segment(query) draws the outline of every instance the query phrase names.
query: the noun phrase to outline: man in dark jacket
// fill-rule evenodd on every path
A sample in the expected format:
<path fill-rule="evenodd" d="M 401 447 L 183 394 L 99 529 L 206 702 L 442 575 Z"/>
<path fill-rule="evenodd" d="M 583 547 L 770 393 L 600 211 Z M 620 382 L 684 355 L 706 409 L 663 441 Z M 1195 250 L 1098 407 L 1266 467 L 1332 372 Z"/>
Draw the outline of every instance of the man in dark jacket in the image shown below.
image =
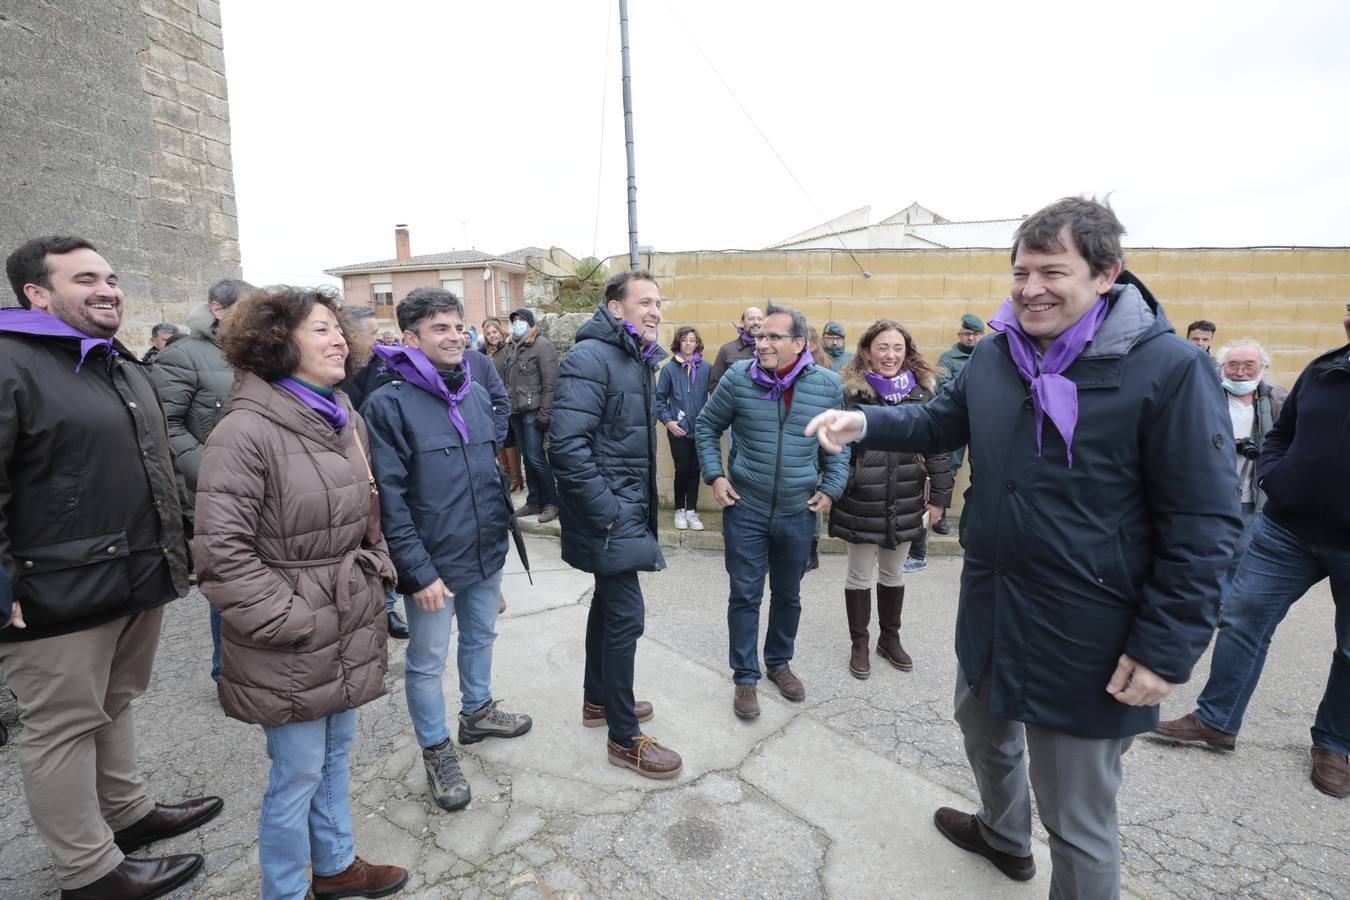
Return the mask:
<path fill-rule="evenodd" d="M 505 346 L 492 359 L 506 388 L 511 404 L 511 425 L 524 462 L 527 486 L 527 502 L 515 512 L 519 516 L 539 515 L 539 522 L 551 522 L 558 514 L 557 488 L 554 473 L 544 446 L 544 438 L 549 430 L 558 375 L 558 358 L 553 342 L 536 332 L 534 314 L 523 307 L 510 314 L 511 335 Z"/>
<path fill-rule="evenodd" d="M 837 373 L 842 373 L 844 369 L 852 359 L 854 354 L 848 349 L 846 332 L 842 324 L 836 321 L 831 321 L 826 323 L 821 335 L 821 344 L 829 357 L 831 370 Z"/>
<path fill-rule="evenodd" d="M 148 364 L 154 362 L 160 352 L 165 348 L 172 337 L 179 334 L 179 330 L 177 326 L 171 323 L 158 323 L 151 328 L 151 346 L 142 357 L 141 361 Z"/>
<path fill-rule="evenodd" d="M 737 330 L 737 337 L 720 347 L 714 361 L 709 384 L 709 393 L 716 389 L 717 383 L 733 364 L 742 360 L 753 358 L 755 353 L 755 340 L 761 329 L 764 318 L 763 311 L 755 307 L 750 307 L 743 311 Z"/>
<path fill-rule="evenodd" d="M 1111 897 L 1119 895 L 1119 834 L 1115 807 L 1124 754 L 1134 736 L 1156 725 L 1159 701 L 1188 676 L 1212 635 L 1221 579 L 1240 531 L 1231 429 L 1209 360 L 1175 335 L 1161 308 L 1123 267 L 1120 224 L 1109 207 L 1069 197 L 1024 220 L 1014 239 L 1011 296 L 992 321 L 1002 333 L 981 342 L 957 380 L 927 406 L 826 414 L 811 425 L 828 451 L 861 437 L 861 445 L 944 452 L 967 443 L 979 460 L 960 525 L 965 554 L 956 641 L 960 665 L 955 710 L 983 804 L 974 816 L 943 807 L 934 816 L 940 832 L 959 847 L 985 856 L 1012 879 L 1032 878 L 1028 769 L 1052 852 L 1051 897 Z"/>
<path fill-rule="evenodd" d="M 497 439 L 491 401 L 485 387 L 474 380 L 463 354 L 468 337 L 464 329 L 462 304 L 453 294 L 435 287 L 412 290 L 396 308 L 405 347 L 376 349 L 397 378 L 369 395 L 362 410 L 369 431 L 372 465 L 379 484 L 382 526 L 405 598 L 410 633 L 405 674 L 407 699 L 433 799 L 447 811 L 466 807 L 472 796 L 449 735 L 442 686 L 452 622 L 451 603 L 459 621 L 457 665 L 462 704 L 459 716 L 460 744 L 475 743 L 487 737 L 513 738 L 528 732 L 532 724 L 529 716 L 507 712 L 492 698 L 490 684 L 492 651 L 511 512 L 496 463 Z"/>
<path fill-rule="evenodd" d="M 183 479 L 180 496 L 190 540 L 194 516 L 197 479 L 206 442 L 222 414 L 225 400 L 235 377 L 221 350 L 220 318 L 252 285 L 242 280 L 227 278 L 218 281 L 209 288 L 207 302 L 188 314 L 188 323 L 193 333 L 175 341 L 158 355 L 152 370 L 160 396 L 176 463 Z M 210 606 L 209 615 L 213 647 L 211 666 L 211 678 L 219 683 L 221 650 L 220 613 Z"/>
<path fill-rule="evenodd" d="M 9 255 L 6 272 L 21 307 L 0 310 L 0 491 L 0 562 L 13 582 L 14 608 L 27 627 L 0 629 L 0 665 L 23 710 L 19 760 L 33 824 L 52 854 L 64 898 L 160 896 L 193 878 L 204 862 L 197 853 L 146 860 L 125 857 L 124 852 L 197 827 L 220 811 L 221 800 L 207 797 L 169 806 L 154 803 L 137 767 L 131 702 L 148 687 L 165 604 L 188 591 L 184 532 L 168 435 L 150 373 L 114 337 L 122 320 L 124 299 L 114 271 L 87 240 L 54 236 L 30 240 Z"/>
<path fill-rule="evenodd" d="M 640 732 L 639 724 L 653 718 L 652 704 L 634 700 L 633 684 L 636 644 L 644 629 L 644 602 L 637 573 L 666 567 L 657 539 L 657 509 L 654 389 L 656 367 L 665 354 L 657 343 L 661 298 L 652 275 L 643 269 L 615 274 L 606 285 L 605 300 L 590 321 L 582 325 L 561 369 L 550 432 L 552 456 L 560 491 L 563 560 L 577 569 L 595 574 L 595 587 L 588 619 L 582 721 L 588 726 L 608 725 L 607 755 L 611 763 L 650 778 L 673 778 L 682 768 L 681 756 Z"/>
<path fill-rule="evenodd" d="M 817 520 L 844 492 L 848 480 L 849 453 L 822 458 L 816 442 L 803 429 L 821 410 L 843 408 L 842 382 L 836 373 L 814 364 L 806 345 L 808 324 L 799 310 L 769 305 L 757 338 L 757 357 L 734 364 L 713 392 L 696 422 L 696 439 L 703 476 L 723 511 L 724 561 L 730 580 L 728 611 L 729 662 L 733 678 L 733 710 L 738 717 L 751 720 L 760 714 L 756 688 L 761 676 L 758 646 L 760 613 L 766 577 L 770 585 L 770 612 L 763 654 L 768 677 L 788 701 L 804 701 L 806 688 L 790 668 L 800 616 L 800 582 L 806 571 Z M 720 438 L 729 431 L 733 446 L 725 470 L 721 461 Z"/>
<path fill-rule="evenodd" d="M 1314 359 L 1299 377 L 1262 446 L 1256 472 L 1257 490 L 1266 494 L 1264 509 L 1256 515 L 1249 543 L 1223 599 L 1209 677 L 1192 714 L 1159 724 L 1154 732 L 1171 740 L 1203 743 L 1218 749 L 1233 750 L 1248 704 L 1257 686 L 1274 631 L 1294 603 L 1323 578 L 1330 578 L 1335 607 L 1335 647 L 1325 691 L 1312 728 L 1311 781 L 1319 790 L 1338 798 L 1350 797 L 1350 441 L 1350 348 L 1350 343 Z M 1350 307 L 1347 303 L 1344 327 L 1350 339 Z"/>

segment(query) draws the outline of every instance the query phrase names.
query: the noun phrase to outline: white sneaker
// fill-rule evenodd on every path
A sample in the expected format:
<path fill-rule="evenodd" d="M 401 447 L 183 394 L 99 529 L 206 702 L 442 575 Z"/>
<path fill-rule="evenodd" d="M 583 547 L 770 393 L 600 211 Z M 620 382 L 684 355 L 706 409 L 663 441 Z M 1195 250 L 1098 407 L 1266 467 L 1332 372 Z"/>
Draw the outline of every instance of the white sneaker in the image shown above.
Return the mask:
<path fill-rule="evenodd" d="M 700 518 L 696 510 L 688 510 L 686 513 L 686 520 L 689 528 L 695 531 L 703 531 L 705 527 Z"/>
<path fill-rule="evenodd" d="M 676 510 L 674 517 L 674 525 L 677 530 L 686 530 L 689 526 L 685 510 Z"/>

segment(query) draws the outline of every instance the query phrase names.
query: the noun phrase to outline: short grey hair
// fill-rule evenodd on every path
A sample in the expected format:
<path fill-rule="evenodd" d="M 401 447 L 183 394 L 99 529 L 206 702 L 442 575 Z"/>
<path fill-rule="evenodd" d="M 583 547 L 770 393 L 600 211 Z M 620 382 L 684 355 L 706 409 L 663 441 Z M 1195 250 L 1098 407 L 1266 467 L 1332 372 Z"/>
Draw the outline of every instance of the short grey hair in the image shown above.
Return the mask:
<path fill-rule="evenodd" d="M 253 285 L 240 279 L 226 278 L 218 281 L 211 286 L 208 291 L 208 302 L 217 302 L 223 310 L 228 310 L 234 305 L 242 294 L 253 289 Z"/>
<path fill-rule="evenodd" d="M 793 307 L 777 305 L 770 303 L 764 311 L 765 320 L 771 315 L 781 314 L 790 316 L 792 320 L 792 326 L 790 337 L 807 340 L 809 325 L 803 313 Z"/>
<path fill-rule="evenodd" d="M 1271 361 L 1270 355 L 1260 343 L 1253 339 L 1243 338 L 1231 342 L 1222 346 L 1216 356 L 1217 364 L 1221 369 L 1231 352 L 1238 349 L 1253 348 L 1258 351 L 1264 368 L 1269 368 Z"/>

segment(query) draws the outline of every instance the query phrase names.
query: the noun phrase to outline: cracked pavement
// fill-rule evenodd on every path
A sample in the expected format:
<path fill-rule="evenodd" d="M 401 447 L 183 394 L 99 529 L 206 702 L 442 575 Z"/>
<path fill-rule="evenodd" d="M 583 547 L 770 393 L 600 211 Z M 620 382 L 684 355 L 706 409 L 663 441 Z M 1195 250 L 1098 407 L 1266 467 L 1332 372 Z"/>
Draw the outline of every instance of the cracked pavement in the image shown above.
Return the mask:
<path fill-rule="evenodd" d="M 803 611 L 794 667 L 809 691 L 804 703 L 788 704 L 764 681 L 761 718 L 748 724 L 734 718 L 726 659 L 726 577 L 720 553 L 668 548 L 666 572 L 642 575 L 648 617 L 637 660 L 637 691 L 657 709 L 647 731 L 685 756 L 684 772 L 673 781 L 650 781 L 606 763 L 604 730 L 580 727 L 583 635 L 592 579 L 561 564 L 555 538 L 527 537 L 536 583 L 530 587 L 512 553 L 503 587 L 510 607 L 498 624 L 493 693 L 508 708 L 532 714 L 535 728 L 519 740 L 487 740 L 460 752 L 475 798 L 467 810 L 447 814 L 431 803 L 402 693 L 403 643 L 390 642 L 389 694 L 361 709 L 352 758 L 351 806 L 358 854 L 408 867 L 412 878 L 400 897 L 535 898 L 650 896 L 662 898 L 1037 897 L 1048 892 L 1050 865 L 1038 824 L 1036 879 L 1026 885 L 1009 882 L 984 861 L 949 845 L 930 824 L 940 804 L 972 809 L 975 791 L 951 712 L 955 665 L 952 641 L 960 560 L 932 557 L 927 570 L 909 576 L 903 641 L 917 663 L 912 673 L 898 673 L 874 655 L 871 679 L 851 678 L 842 596 L 845 558 L 827 554 L 803 582 Z M 1308 731 L 1325 679 L 1332 632 L 1331 596 L 1324 582 L 1295 607 L 1278 632 L 1235 753 L 1173 747 L 1140 737 L 1127 755 L 1120 805 L 1126 895 L 1151 897 L 1344 897 L 1350 880 L 1350 804 L 1322 795 L 1309 784 Z M 195 832 L 153 845 L 152 853 L 199 852 L 206 856 L 205 873 L 173 897 L 231 898 L 257 895 L 257 816 L 268 767 L 261 730 L 224 717 L 208 675 L 210 646 L 205 601 L 195 592 L 168 608 L 151 689 L 136 703 L 139 755 L 154 796 L 165 802 L 212 792 L 227 799 L 223 814 Z M 49 857 L 28 819 L 13 745 L 0 748 L 0 843 L 5 849 L 0 895 L 15 900 L 51 896 L 56 890 Z M 1189 711 L 1207 672 L 1208 656 L 1163 708 L 1168 718 Z M 0 718 L 17 738 L 17 708 L 6 690 L 0 698 Z M 458 702 L 452 653 L 446 699 Z"/>

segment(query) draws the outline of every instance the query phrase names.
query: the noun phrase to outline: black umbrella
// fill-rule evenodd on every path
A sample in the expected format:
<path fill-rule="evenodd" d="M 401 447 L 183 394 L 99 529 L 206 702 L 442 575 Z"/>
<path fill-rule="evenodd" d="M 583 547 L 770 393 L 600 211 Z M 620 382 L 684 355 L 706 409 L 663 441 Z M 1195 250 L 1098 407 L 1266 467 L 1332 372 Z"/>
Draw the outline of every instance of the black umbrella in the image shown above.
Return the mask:
<path fill-rule="evenodd" d="M 505 478 L 500 478 L 501 484 L 513 541 L 531 586 L 533 585 L 527 551 L 522 531 L 518 520 L 514 514 L 514 507 L 508 484 Z"/>

